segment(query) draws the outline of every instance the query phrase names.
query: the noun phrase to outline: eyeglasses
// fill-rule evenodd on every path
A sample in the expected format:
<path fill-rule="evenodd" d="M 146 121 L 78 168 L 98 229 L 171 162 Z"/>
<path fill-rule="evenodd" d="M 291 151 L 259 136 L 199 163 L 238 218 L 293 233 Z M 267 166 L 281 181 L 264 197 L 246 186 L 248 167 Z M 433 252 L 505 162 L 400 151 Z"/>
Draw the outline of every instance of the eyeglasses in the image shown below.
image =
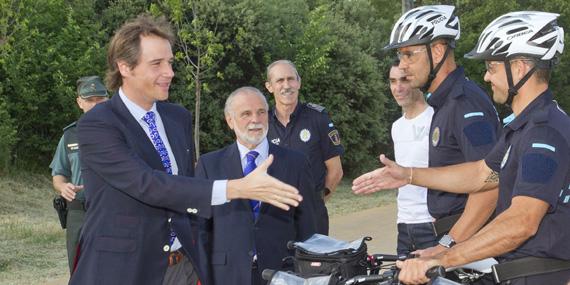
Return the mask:
<path fill-rule="evenodd" d="M 403 62 L 409 63 L 413 63 L 418 59 L 414 57 L 415 54 L 420 53 L 426 51 L 426 48 L 422 48 L 417 50 L 411 51 L 406 51 L 402 52 L 398 51 L 397 54 L 398 59 Z"/>
<path fill-rule="evenodd" d="M 502 64 L 504 64 L 504 62 L 500 61 L 485 61 L 485 65 L 486 71 L 490 74 L 494 74 L 496 71 L 496 66 Z"/>
<path fill-rule="evenodd" d="M 504 61 L 485 61 L 485 63 L 486 71 L 490 74 L 494 74 L 496 71 L 496 66 L 502 64 L 504 64 Z M 518 61 L 530 63 L 534 63 L 533 59 L 519 58 L 517 59 L 513 59 L 508 62 L 516 62 Z"/>

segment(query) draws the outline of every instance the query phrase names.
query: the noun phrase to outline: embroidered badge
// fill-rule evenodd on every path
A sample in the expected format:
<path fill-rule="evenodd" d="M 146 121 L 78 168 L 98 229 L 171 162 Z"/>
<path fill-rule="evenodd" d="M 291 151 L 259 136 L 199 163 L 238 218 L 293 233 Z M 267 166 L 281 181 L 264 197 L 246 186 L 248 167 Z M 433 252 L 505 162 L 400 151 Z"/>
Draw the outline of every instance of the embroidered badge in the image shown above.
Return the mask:
<path fill-rule="evenodd" d="M 276 145 L 279 145 L 280 143 L 280 138 L 274 138 L 276 139 L 272 139 L 271 142 Z"/>
<path fill-rule="evenodd" d="M 67 144 L 68 149 L 71 151 L 79 149 L 78 143 L 74 143 L 70 144 Z"/>
<path fill-rule="evenodd" d="M 340 145 L 341 141 L 340 140 L 340 136 L 337 130 L 330 131 L 328 135 L 332 143 L 336 146 Z"/>
<path fill-rule="evenodd" d="M 435 148 L 439 143 L 440 139 L 440 131 L 439 127 L 437 127 L 433 130 L 432 137 L 432 144 Z"/>
<path fill-rule="evenodd" d="M 510 145 L 506 152 L 501 162 L 500 168 L 503 169 L 506 164 L 506 163 L 508 160 L 511 149 L 511 147 Z"/>
<path fill-rule="evenodd" d="M 304 129 L 300 132 L 299 136 L 302 142 L 308 142 L 310 140 L 311 136 L 311 134 L 309 130 L 308 129 Z"/>

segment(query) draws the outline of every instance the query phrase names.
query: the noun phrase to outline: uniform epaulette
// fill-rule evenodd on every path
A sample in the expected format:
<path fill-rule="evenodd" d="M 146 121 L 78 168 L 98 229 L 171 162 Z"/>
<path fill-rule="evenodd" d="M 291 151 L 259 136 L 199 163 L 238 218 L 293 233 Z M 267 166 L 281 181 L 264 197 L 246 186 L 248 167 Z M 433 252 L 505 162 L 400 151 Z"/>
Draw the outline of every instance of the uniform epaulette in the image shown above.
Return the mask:
<path fill-rule="evenodd" d="M 325 107 L 317 104 L 311 103 L 307 103 L 306 106 L 310 108 L 319 112 L 323 112 L 325 109 Z"/>
<path fill-rule="evenodd" d="M 538 111 L 534 114 L 533 115 L 533 122 L 536 124 L 544 124 L 548 122 L 549 120 L 549 115 L 548 108 L 544 108 L 544 109 Z"/>
<path fill-rule="evenodd" d="M 64 128 L 63 127 L 63 131 L 65 131 L 72 127 L 75 127 L 77 122 L 76 121 L 70 124 Z"/>

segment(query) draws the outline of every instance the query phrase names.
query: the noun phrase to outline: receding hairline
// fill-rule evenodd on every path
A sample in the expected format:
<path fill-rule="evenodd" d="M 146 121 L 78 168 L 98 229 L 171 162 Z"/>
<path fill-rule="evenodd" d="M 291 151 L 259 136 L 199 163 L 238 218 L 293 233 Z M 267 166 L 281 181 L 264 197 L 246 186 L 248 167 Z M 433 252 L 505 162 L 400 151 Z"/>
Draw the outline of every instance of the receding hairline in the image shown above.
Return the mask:
<path fill-rule="evenodd" d="M 236 97 L 243 94 L 254 94 L 261 98 L 265 106 L 266 110 L 270 109 L 267 101 L 266 98 L 260 90 L 254 87 L 248 86 L 244 86 L 246 87 L 241 87 L 235 90 L 231 93 L 230 94 L 226 100 L 224 108 L 224 115 L 228 117 L 231 113 L 232 104 L 235 98 Z"/>
<path fill-rule="evenodd" d="M 300 80 L 300 77 L 297 69 L 295 65 L 292 61 L 284 59 L 283 59 L 272 62 L 270 65 L 267 66 L 266 71 L 266 81 L 269 82 L 270 82 L 270 73 L 273 68 L 278 65 L 282 64 L 289 65 L 294 71 L 297 77 L 297 80 Z"/>

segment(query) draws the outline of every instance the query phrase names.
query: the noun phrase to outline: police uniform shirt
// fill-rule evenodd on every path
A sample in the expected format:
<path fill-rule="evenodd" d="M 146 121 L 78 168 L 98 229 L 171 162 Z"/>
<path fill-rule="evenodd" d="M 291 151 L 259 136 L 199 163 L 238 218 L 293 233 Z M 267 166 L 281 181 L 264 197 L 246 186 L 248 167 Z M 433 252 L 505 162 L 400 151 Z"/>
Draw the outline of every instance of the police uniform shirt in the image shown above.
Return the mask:
<path fill-rule="evenodd" d="M 548 203 L 549 208 L 540 225 L 537 233 L 518 248 L 502 257 L 507 260 L 528 256 L 545 257 L 570 260 L 570 119 L 557 105 L 552 99 L 552 93 L 548 90 L 532 102 L 509 124 L 505 127 L 501 139 L 485 159 L 488 166 L 495 171 L 499 172 L 499 197 L 496 211 L 498 215 L 509 207 L 513 198 L 517 196 L 526 196 L 538 199 Z"/>
<path fill-rule="evenodd" d="M 52 170 L 52 176 L 61 175 L 66 177 L 71 184 L 78 185 L 83 185 L 83 181 L 81 176 L 81 172 L 79 158 L 79 146 L 76 134 L 76 121 L 63 129 L 64 133 L 59 142 L 54 156 L 50 166 Z M 84 191 L 80 191 L 76 193 L 76 199 L 80 201 L 85 201 Z"/>
<path fill-rule="evenodd" d="M 428 102 L 435 110 L 430 130 L 429 159 L 429 167 L 435 167 L 444 166 L 483 159 L 496 143 L 499 129 L 499 122 L 496 111 L 489 97 L 474 83 L 465 77 L 463 67 L 459 67 L 451 73 L 447 77 L 433 94 L 428 94 Z M 443 192 L 430 189 L 427 200 L 430 214 L 437 219 L 462 212 L 465 206 L 467 195 Z"/>
<path fill-rule="evenodd" d="M 322 106 L 310 103 L 298 103 L 293 113 L 291 114 L 289 122 L 285 128 L 277 118 L 274 109 L 270 110 L 269 123 L 269 128 L 267 138 L 272 143 L 287 148 L 299 151 L 306 155 L 309 160 L 317 191 L 321 191 L 325 188 L 326 167 L 324 162 L 329 159 L 343 154 L 344 150 L 341 144 L 339 134 L 327 113 Z"/>

